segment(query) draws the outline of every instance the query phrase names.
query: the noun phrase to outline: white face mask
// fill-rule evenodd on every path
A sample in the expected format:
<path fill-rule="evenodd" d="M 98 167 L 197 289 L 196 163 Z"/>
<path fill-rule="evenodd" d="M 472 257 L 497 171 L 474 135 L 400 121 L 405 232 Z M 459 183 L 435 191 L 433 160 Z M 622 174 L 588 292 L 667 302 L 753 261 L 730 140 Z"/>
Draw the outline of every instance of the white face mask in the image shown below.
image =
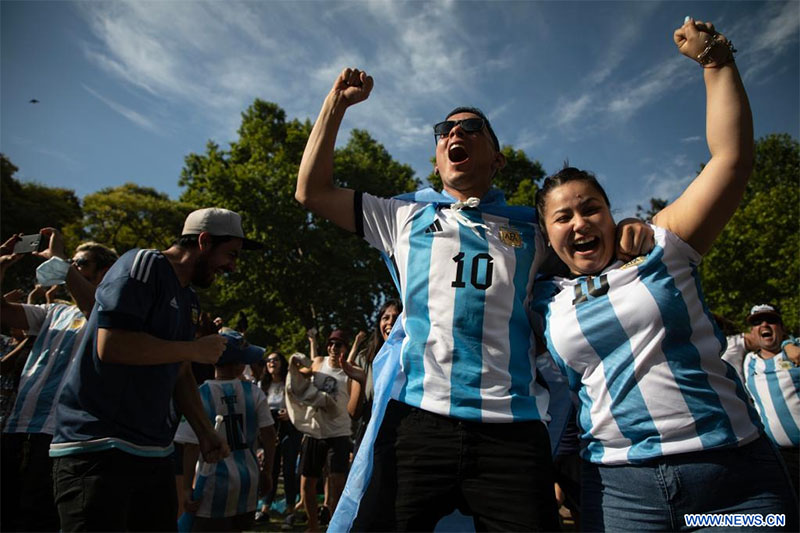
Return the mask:
<path fill-rule="evenodd" d="M 37 267 L 36 272 L 37 284 L 44 286 L 60 285 L 64 284 L 70 265 L 67 261 L 57 257 L 53 257 Z"/>

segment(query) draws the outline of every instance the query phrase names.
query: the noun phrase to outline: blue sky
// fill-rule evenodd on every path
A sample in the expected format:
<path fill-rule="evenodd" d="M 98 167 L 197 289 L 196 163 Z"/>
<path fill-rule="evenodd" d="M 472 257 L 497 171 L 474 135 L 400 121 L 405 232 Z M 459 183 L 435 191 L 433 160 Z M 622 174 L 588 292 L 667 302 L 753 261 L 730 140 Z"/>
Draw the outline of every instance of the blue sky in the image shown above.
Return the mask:
<path fill-rule="evenodd" d="M 457 105 L 478 105 L 488 114 L 501 142 L 524 150 L 550 173 L 560 168 L 564 160 L 595 172 L 607 188 L 617 215 L 628 215 L 652 196 L 674 199 L 709 157 L 703 135 L 705 98 L 700 67 L 677 53 L 671 35 L 687 15 L 714 22 L 740 49 L 737 59 L 753 108 L 756 137 L 779 132 L 800 136 L 800 2 L 765 2 L 364 2 L 209 2 L 18 2 L 4 0 L 0 5 L 0 148 L 19 169 L 17 178 L 74 189 L 81 196 L 130 181 L 179 197 L 178 179 L 185 155 L 204 151 L 208 139 L 225 146 L 235 138 L 241 112 L 257 97 L 280 104 L 289 118 L 314 119 L 334 78 L 345 65 L 363 68 L 376 78 L 371 99 L 349 110 L 338 140 L 344 142 L 351 127 L 367 129 L 398 161 L 410 164 L 422 180 L 428 175 L 434 147 L 431 126 Z"/>

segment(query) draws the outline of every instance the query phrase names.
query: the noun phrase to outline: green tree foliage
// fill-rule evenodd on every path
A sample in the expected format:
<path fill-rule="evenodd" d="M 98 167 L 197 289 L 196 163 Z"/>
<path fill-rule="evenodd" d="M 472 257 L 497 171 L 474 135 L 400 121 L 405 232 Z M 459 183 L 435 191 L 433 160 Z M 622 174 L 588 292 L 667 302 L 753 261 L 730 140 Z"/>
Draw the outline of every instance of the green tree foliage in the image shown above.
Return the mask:
<path fill-rule="evenodd" d="M 121 186 L 103 189 L 84 198 L 82 219 L 66 228 L 65 235 L 68 245 L 74 246 L 83 241 L 92 240 L 113 247 L 121 254 L 133 248 L 149 248 L 164 249 L 170 246 L 179 234 L 186 215 L 194 208 L 190 205 L 172 200 L 165 193 L 161 193 L 152 188 L 139 186 L 133 183 L 127 183 Z"/>
<path fill-rule="evenodd" d="M 368 323 L 381 299 L 396 292 L 378 253 L 362 240 L 309 213 L 293 199 L 298 168 L 311 127 L 310 121 L 286 120 L 285 112 L 275 104 L 257 100 L 243 113 L 238 139 L 225 151 L 212 141 L 207 144 L 205 153 L 187 155 L 179 184 L 187 188 L 180 199 L 193 205 L 224 207 L 242 213 L 245 235 L 266 244 L 263 250 L 243 252 L 237 270 L 203 294 L 204 307 L 221 316 L 229 326 L 240 311 L 245 312 L 249 322 L 248 336 L 253 342 L 289 352 L 300 349 L 306 352 L 305 329 L 314 326 L 324 333 L 335 326 L 354 331 Z M 335 180 L 338 185 L 382 196 L 390 196 L 412 190 L 417 186 L 412 169 L 393 160 L 386 150 L 364 131 L 355 130 L 345 146 L 335 151 Z"/>
<path fill-rule="evenodd" d="M 81 204 L 73 190 L 62 188 L 49 187 L 33 182 L 20 182 L 14 176 L 18 169 L 5 155 L 0 154 L 0 225 L 3 241 L 17 233 L 29 234 L 36 233 L 43 227 L 54 227 L 60 230 L 81 218 Z M 30 289 L 34 283 L 36 266 L 41 262 L 36 256 L 24 259 L 10 269 L 4 281 L 4 287 L 8 290 L 15 288 Z"/>
<path fill-rule="evenodd" d="M 733 320 L 744 327 L 744 319 L 752 305 L 760 303 L 774 303 L 781 308 L 785 324 L 789 330 L 797 333 L 800 319 L 800 209 L 798 181 L 800 174 L 800 146 L 787 134 L 773 134 L 757 141 L 754 168 L 741 205 L 700 265 L 707 302 L 712 310 Z"/>
<path fill-rule="evenodd" d="M 537 183 L 545 177 L 545 172 L 539 161 L 529 159 L 523 150 L 515 150 L 512 146 L 506 145 L 501 150 L 506 158 L 506 166 L 495 175 L 492 185 L 502 190 L 505 194 L 506 200 L 509 205 L 516 205 L 535 206 L 535 196 L 537 189 Z M 442 190 L 442 181 L 438 175 L 431 172 L 427 179 L 436 190 Z M 432 158 L 431 162 L 435 164 L 435 158 Z"/>
<path fill-rule="evenodd" d="M 637 205 L 635 217 L 649 222 L 652 221 L 653 217 L 667 205 L 668 201 L 664 199 L 654 197 L 649 199 L 650 206 L 646 210 L 642 205 Z"/>

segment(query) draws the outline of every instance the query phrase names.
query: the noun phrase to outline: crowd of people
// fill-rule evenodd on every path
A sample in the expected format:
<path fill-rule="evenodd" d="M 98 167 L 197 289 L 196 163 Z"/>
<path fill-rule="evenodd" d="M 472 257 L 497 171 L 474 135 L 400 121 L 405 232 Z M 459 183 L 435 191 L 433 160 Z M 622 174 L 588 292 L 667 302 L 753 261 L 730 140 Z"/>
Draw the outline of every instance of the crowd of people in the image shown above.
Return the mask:
<path fill-rule="evenodd" d="M 79 246 L 69 260 L 60 232 L 50 227 L 39 231 L 48 244 L 36 273 L 39 286 L 24 304 L 19 288 L 2 296 L 2 427 L 2 529 L 26 531 L 244 531 L 270 519 L 280 485 L 284 489 L 283 528 L 290 529 L 303 511 L 310 531 L 430 531 L 456 510 L 471 518 L 475 530 L 557 531 L 562 503 L 587 532 L 691 529 L 685 517 L 692 514 L 783 516 L 783 528 L 797 531 L 800 440 L 800 340 L 787 333 L 778 307 L 754 299 L 746 332 L 727 331 L 727 340 L 704 300 L 695 268 L 737 208 L 753 166 L 752 117 L 730 42 L 711 25 L 688 18 L 673 36 L 680 53 L 702 64 L 707 103 L 706 136 L 712 157 L 689 187 L 648 224 L 634 219 L 615 222 L 605 190 L 591 172 L 568 166 L 544 180 L 532 207 L 508 206 L 491 181 L 506 161 L 488 117 L 476 107 L 457 107 L 435 126 L 435 170 L 444 186 L 387 199 L 337 186 L 333 181 L 335 137 L 347 109 L 368 99 L 374 80 L 361 69 L 343 69 L 324 101 L 300 164 L 295 198 L 310 211 L 367 240 L 390 264 L 400 298 L 388 297 L 375 312 L 373 333 L 307 329 L 308 353 L 281 354 L 249 343 L 244 320 L 227 327 L 202 312 L 194 287 L 209 288 L 220 273 L 234 271 L 240 252 L 269 246 L 246 238 L 239 213 L 213 206 L 190 212 L 175 243 L 165 250 L 134 249 L 122 254 L 93 241 Z M 15 234 L 0 247 L 0 277 L 22 257 Z M 65 286 L 72 301 L 56 300 L 51 287 Z"/>

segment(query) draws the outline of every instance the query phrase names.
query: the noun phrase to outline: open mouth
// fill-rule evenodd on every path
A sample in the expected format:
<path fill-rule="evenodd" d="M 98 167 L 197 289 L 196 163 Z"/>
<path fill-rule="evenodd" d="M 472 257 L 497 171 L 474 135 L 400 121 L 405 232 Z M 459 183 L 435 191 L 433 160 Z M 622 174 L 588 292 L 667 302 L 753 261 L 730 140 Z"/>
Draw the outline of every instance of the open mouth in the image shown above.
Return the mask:
<path fill-rule="evenodd" d="M 573 247 L 576 252 L 582 253 L 589 252 L 597 248 L 600 240 L 596 237 L 585 237 L 575 240 L 573 243 Z"/>
<path fill-rule="evenodd" d="M 763 328 L 759 330 L 759 334 L 762 339 L 767 340 L 771 340 L 775 337 L 771 328 Z"/>
<path fill-rule="evenodd" d="M 462 144 L 451 144 L 448 150 L 448 157 L 451 162 L 455 163 L 459 163 L 464 161 L 468 158 L 468 154 L 466 150 Z"/>

